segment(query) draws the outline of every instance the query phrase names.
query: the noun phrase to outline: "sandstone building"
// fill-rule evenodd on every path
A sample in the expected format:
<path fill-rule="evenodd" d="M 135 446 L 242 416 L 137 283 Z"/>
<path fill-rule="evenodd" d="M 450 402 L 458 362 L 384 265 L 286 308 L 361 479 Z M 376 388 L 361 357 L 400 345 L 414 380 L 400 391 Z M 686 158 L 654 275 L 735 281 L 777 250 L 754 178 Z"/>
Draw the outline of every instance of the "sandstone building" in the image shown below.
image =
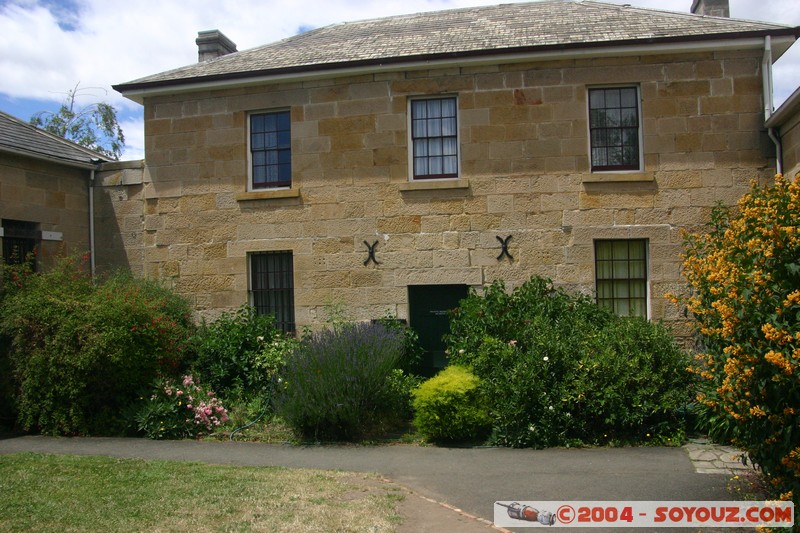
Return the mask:
<path fill-rule="evenodd" d="M 619 312 L 676 322 L 682 316 L 662 295 L 682 288 L 680 271 L 681 231 L 703 225 L 716 202 L 734 203 L 755 179 L 767 179 L 774 173 L 776 150 L 764 123 L 772 112 L 771 66 L 800 34 L 800 28 L 727 18 L 727 1 L 695 0 L 692 13 L 678 13 L 589 1 L 547 1 L 454 10 L 332 25 L 243 52 L 218 31 L 199 33 L 199 63 L 114 86 L 123 95 L 145 106 L 146 166 L 105 171 L 98 182 L 103 199 L 98 226 L 107 230 L 97 256 L 100 263 L 120 262 L 149 277 L 161 278 L 192 299 L 199 313 L 210 315 L 248 302 L 276 316 L 287 331 L 324 322 L 332 305 L 358 321 L 392 315 L 411 321 L 432 349 L 447 324 L 447 312 L 467 291 L 501 279 L 511 288 L 537 274 L 590 295 Z"/>
<path fill-rule="evenodd" d="M 85 253 L 91 250 L 93 178 L 105 159 L 103 155 L 41 130 L 5 113 L 0 112 L 0 239 L 2 243 L 2 259 L 7 262 L 17 263 L 35 255 L 34 267 L 45 266 L 57 255 L 67 253 Z"/>

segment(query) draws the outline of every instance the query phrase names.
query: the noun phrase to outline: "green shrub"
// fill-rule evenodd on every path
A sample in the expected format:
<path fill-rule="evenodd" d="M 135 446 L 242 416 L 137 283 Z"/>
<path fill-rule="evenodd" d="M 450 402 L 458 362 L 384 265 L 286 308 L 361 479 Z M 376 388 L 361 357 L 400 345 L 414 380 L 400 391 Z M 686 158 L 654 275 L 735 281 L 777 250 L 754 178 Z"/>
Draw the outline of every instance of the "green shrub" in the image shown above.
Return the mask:
<path fill-rule="evenodd" d="M 283 387 L 277 397 L 276 411 L 301 438 L 317 440 L 352 440 L 365 436 L 387 416 L 392 414 L 392 375 L 402 355 L 404 337 L 396 330 L 388 330 L 379 324 L 342 324 L 333 330 L 325 330 L 306 336 L 288 360 L 281 376 Z"/>
<path fill-rule="evenodd" d="M 189 307 L 185 301 L 154 283 L 119 274 L 95 286 L 82 264 L 71 260 L 61 260 L 51 271 L 29 275 L 20 283 L 7 284 L 0 308 L 0 334 L 10 339 L 9 358 L 15 385 L 18 422 L 25 430 L 35 429 L 51 434 L 114 434 L 123 432 L 130 422 L 124 415 L 135 401 L 143 387 L 147 387 L 159 375 L 169 375 L 180 371 L 184 362 L 186 343 L 192 329 Z"/>
<path fill-rule="evenodd" d="M 719 207 L 713 211 L 709 232 L 685 236 L 684 273 L 693 290 L 691 295 L 683 300 L 694 318 L 701 345 L 694 367 L 701 382 L 698 414 L 713 437 L 740 446 L 753 462 L 759 465 L 768 478 L 775 497 L 800 504 L 800 350 L 800 234 L 797 227 L 800 214 L 800 177 L 799 173 L 792 181 L 778 174 L 773 185 L 761 186 L 755 183 L 734 209 Z M 796 526 L 800 524 L 799 514 L 795 512 Z"/>
<path fill-rule="evenodd" d="M 389 430 L 407 425 L 413 417 L 412 393 L 420 384 L 423 378 L 409 373 L 400 368 L 394 368 L 387 378 L 386 386 L 384 393 L 378 401 L 384 418 L 384 427 Z"/>
<path fill-rule="evenodd" d="M 139 408 L 135 416 L 138 429 L 152 439 L 172 439 L 195 438 L 203 434 L 211 434 L 228 421 L 228 412 L 214 392 L 201 385 L 190 375 L 186 375 L 178 382 L 168 378 L 162 378 L 156 381 L 153 393 Z"/>
<path fill-rule="evenodd" d="M 480 379 L 465 367 L 451 365 L 423 383 L 413 391 L 414 424 L 421 435 L 434 442 L 450 442 L 479 441 L 487 436 L 492 423 L 488 413 L 488 403 L 480 388 Z"/>
<path fill-rule="evenodd" d="M 272 379 L 288 353 L 292 351 L 295 342 L 281 333 L 274 325 L 274 317 L 270 315 L 259 315 L 253 307 L 245 305 L 234 312 L 224 313 L 216 320 L 209 324 L 202 324 L 192 342 L 196 355 L 193 369 L 211 387 L 225 397 L 250 396 L 268 393 Z"/>
<path fill-rule="evenodd" d="M 391 330 L 397 330 L 402 334 L 403 340 L 403 354 L 398 366 L 400 370 L 409 375 L 417 375 L 425 352 L 419 343 L 419 337 L 415 330 L 411 328 L 404 322 L 394 317 L 388 315 L 378 320 L 378 323 Z"/>
<path fill-rule="evenodd" d="M 472 293 L 456 311 L 451 322 L 451 333 L 447 338 L 451 363 L 470 367 L 482 380 L 491 403 L 493 443 L 515 447 L 541 447 L 622 442 L 672 442 L 683 437 L 683 424 L 679 413 L 689 400 L 690 375 L 685 370 L 689 361 L 663 326 L 642 319 L 617 317 L 584 295 L 575 295 L 553 287 L 548 280 L 533 278 L 509 294 L 501 281 L 487 287 L 482 297 Z"/>

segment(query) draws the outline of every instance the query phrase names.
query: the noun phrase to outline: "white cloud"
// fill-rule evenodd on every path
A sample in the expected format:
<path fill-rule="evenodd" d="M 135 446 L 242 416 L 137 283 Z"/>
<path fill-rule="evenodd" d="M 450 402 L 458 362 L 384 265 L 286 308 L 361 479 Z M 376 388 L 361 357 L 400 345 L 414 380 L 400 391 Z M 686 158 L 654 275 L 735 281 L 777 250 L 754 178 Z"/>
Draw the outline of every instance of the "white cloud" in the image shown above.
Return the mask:
<path fill-rule="evenodd" d="M 125 147 L 120 158 L 122 160 L 135 160 L 144 159 L 144 121 L 142 115 L 138 113 L 139 116 L 133 117 L 120 121 L 120 126 L 125 136 Z"/>
<path fill-rule="evenodd" d="M 3 0 L 0 6 L 0 93 L 13 98 L 35 98 L 59 104 L 65 92 L 80 83 L 81 87 L 104 87 L 107 91 L 102 100 L 118 107 L 131 151 L 141 150 L 141 107 L 111 90 L 111 85 L 193 63 L 197 60 L 195 39 L 199 30 L 219 29 L 235 42 L 241 51 L 293 35 L 301 28 L 325 26 L 332 23 L 416 12 L 498 3 L 502 0 L 384 0 L 380 3 L 354 0 L 300 0 L 289 3 L 272 0 L 241 0 L 236 2 L 161 0 L 129 0 L 122 2 L 103 0 Z M 789 25 L 800 25 L 800 13 L 793 0 L 731 0 L 731 15 L 736 18 L 762 20 Z M 775 72 L 776 92 L 779 102 L 793 91 L 800 79 L 800 44 L 796 44 L 778 64 Z M 687 12 L 693 0 L 613 0 L 637 6 Z"/>

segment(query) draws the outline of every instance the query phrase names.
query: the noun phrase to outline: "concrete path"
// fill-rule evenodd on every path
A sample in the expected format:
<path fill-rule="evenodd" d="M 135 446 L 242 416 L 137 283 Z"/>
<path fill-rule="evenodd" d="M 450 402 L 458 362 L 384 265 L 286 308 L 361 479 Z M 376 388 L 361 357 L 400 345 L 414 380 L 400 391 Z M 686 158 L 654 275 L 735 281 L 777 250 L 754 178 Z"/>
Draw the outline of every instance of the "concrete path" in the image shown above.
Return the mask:
<path fill-rule="evenodd" d="M 55 438 L 36 436 L 25 436 L 0 440 L 0 454 L 31 452 L 187 461 L 254 466 L 279 466 L 379 473 L 390 480 L 406 487 L 429 504 L 441 503 L 461 518 L 471 516 L 483 519 L 471 524 L 486 532 L 493 517 L 493 503 L 499 500 L 621 501 L 628 500 L 735 500 L 726 489 L 727 481 L 738 466 L 734 451 L 698 442 L 679 448 L 656 447 L 524 450 L 497 448 L 445 448 L 402 445 L 372 446 L 298 446 L 232 442 L 158 441 L 139 439 L 92 438 Z M 463 523 L 457 530 L 466 530 Z"/>

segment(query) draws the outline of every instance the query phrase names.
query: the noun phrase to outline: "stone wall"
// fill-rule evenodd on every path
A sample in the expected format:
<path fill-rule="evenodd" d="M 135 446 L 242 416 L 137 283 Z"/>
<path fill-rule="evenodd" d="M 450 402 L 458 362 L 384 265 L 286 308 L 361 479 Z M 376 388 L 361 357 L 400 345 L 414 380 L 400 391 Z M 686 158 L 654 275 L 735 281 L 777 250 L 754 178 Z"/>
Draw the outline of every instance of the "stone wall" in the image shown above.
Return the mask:
<path fill-rule="evenodd" d="M 783 154 L 783 171 L 786 176 L 793 177 L 800 171 L 800 105 L 796 105 L 793 115 L 789 117 L 781 127 L 780 132 Z"/>
<path fill-rule="evenodd" d="M 83 254 L 89 251 L 89 206 L 88 201 L 89 171 L 43 161 L 18 155 L 3 154 L 0 160 L 0 218 L 37 223 L 40 231 L 44 233 L 40 248 L 39 264 L 48 265 L 58 254 Z"/>
<path fill-rule="evenodd" d="M 101 273 L 116 269 L 128 270 L 137 275 L 144 276 L 144 185 L 148 175 L 144 160 L 104 163 L 101 170 L 96 173 L 94 193 L 96 259 L 97 271 Z"/>
<path fill-rule="evenodd" d="M 288 249 L 293 252 L 298 325 L 314 325 L 325 319 L 325 305 L 344 305 L 354 319 L 376 318 L 389 312 L 406 318 L 408 284 L 466 284 L 477 287 L 502 278 L 510 288 L 537 274 L 590 294 L 594 289 L 594 238 L 649 238 L 650 316 L 678 320 L 680 311 L 664 300 L 663 293 L 682 289 L 680 273 L 681 228 L 700 228 L 717 202 L 733 203 L 747 190 L 750 179 L 771 176 L 770 151 L 762 131 L 760 55 L 755 51 L 574 60 L 391 73 L 154 97 L 145 101 L 147 169 L 141 183 L 124 186 L 105 178 L 108 220 L 119 224 L 127 260 L 133 269 L 167 281 L 178 291 L 191 297 L 202 315 L 233 308 L 248 301 L 247 253 Z M 625 83 L 641 86 L 645 171 L 632 174 L 591 174 L 588 167 L 587 86 Z M 457 94 L 461 169 L 459 181 L 409 182 L 407 109 L 410 96 Z M 289 191 L 247 193 L 247 112 L 291 109 L 293 188 Z M 513 261 L 496 259 L 500 251 L 498 237 L 509 237 Z M 377 240 L 377 264 L 364 265 L 366 245 Z"/>

